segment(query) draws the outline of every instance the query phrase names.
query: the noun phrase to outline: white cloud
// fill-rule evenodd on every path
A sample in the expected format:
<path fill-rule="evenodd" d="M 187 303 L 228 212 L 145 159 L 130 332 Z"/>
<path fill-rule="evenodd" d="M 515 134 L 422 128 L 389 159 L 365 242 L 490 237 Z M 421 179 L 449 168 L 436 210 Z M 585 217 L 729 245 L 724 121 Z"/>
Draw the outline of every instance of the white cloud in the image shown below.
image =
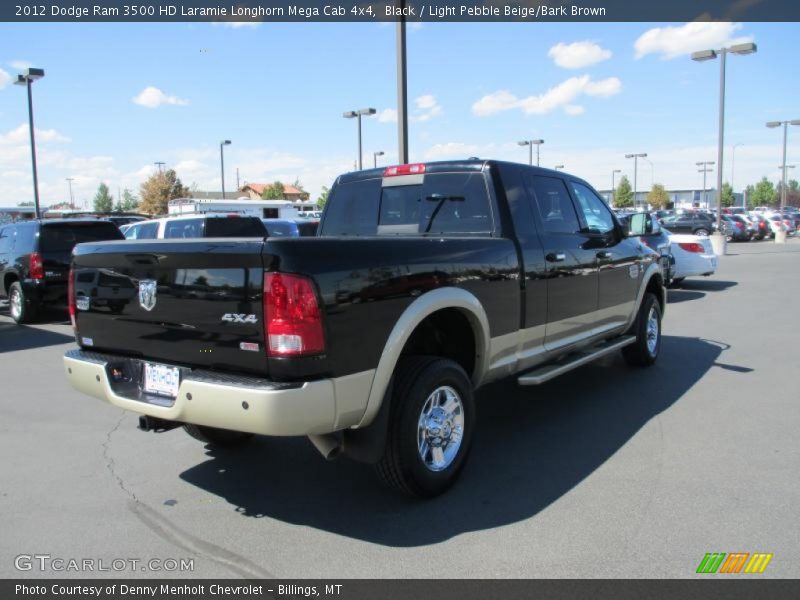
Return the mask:
<path fill-rule="evenodd" d="M 416 98 L 414 102 L 416 106 L 415 113 L 411 116 L 411 120 L 415 122 L 424 122 L 429 120 L 436 116 L 442 114 L 442 109 L 433 95 L 424 95 Z"/>
<path fill-rule="evenodd" d="M 687 55 L 695 51 L 726 46 L 733 44 L 751 41 L 752 37 L 733 37 L 734 33 L 742 28 L 742 24 L 727 22 L 691 22 L 681 26 L 673 26 L 654 28 L 647 31 L 638 38 L 634 44 L 637 60 L 649 54 L 658 54 L 664 60 L 673 59 L 677 57 Z"/>
<path fill-rule="evenodd" d="M 8 85 L 11 81 L 12 80 L 10 74 L 2 69 L 0 69 L 0 89 L 2 89 Z"/>
<path fill-rule="evenodd" d="M 575 116 L 583 114 L 585 111 L 585 107 L 578 105 L 567 105 L 563 108 L 565 113 L 571 116 Z"/>
<path fill-rule="evenodd" d="M 29 139 L 29 127 L 27 123 L 24 123 L 4 134 L 0 134 L 0 145 L 28 144 Z M 44 129 L 35 128 L 35 136 L 37 142 L 68 142 L 71 140 L 54 129 Z"/>
<path fill-rule="evenodd" d="M 34 64 L 28 61 L 22 60 L 13 60 L 8 63 L 12 68 L 21 71 L 34 66 Z"/>
<path fill-rule="evenodd" d="M 184 105 L 188 104 L 188 100 L 166 94 L 161 90 L 153 86 L 148 86 L 141 91 L 138 95 L 132 98 L 133 103 L 149 108 L 156 108 L 164 104 L 173 105 Z"/>
<path fill-rule="evenodd" d="M 520 109 L 527 114 L 545 114 L 559 107 L 572 104 L 574 100 L 582 95 L 606 97 L 618 94 L 621 90 L 621 82 L 619 78 L 613 77 L 598 81 L 592 81 L 588 74 L 583 76 L 570 78 L 541 94 L 519 98 L 507 90 L 503 90 L 484 96 L 474 103 L 472 107 L 473 113 L 479 116 L 486 116 L 499 112 L 514 109 Z"/>
<path fill-rule="evenodd" d="M 396 109 L 387 108 L 377 113 L 377 118 L 379 122 L 397 122 L 398 117 Z"/>
<path fill-rule="evenodd" d="M 587 40 L 571 43 L 572 44 L 559 43 L 549 49 L 548 56 L 554 59 L 555 64 L 563 68 L 570 69 L 580 69 L 603 61 L 609 59 L 612 55 L 611 51 L 603 48 L 595 43 Z"/>

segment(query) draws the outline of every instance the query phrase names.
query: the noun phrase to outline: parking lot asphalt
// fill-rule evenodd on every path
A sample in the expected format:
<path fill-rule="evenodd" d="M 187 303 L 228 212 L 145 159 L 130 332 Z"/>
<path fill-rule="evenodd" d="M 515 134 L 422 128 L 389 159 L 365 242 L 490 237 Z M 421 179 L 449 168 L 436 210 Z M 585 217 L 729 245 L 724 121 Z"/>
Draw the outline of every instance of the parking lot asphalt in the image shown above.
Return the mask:
<path fill-rule="evenodd" d="M 774 557 L 761 577 L 800 577 L 800 434 L 800 407 L 796 378 L 799 334 L 795 301 L 800 295 L 800 239 L 781 246 L 769 242 L 732 244 L 715 277 L 687 279 L 682 287 L 670 291 L 660 360 L 652 369 L 631 370 L 615 355 L 536 388 L 519 388 L 512 380 L 491 385 L 478 392 L 479 423 L 470 461 L 453 491 L 426 503 L 400 498 L 382 488 L 369 467 L 342 460 L 326 463 L 305 439 L 260 438 L 236 451 L 209 450 L 180 430 L 159 434 L 137 431 L 137 417 L 71 390 L 62 374 L 61 355 L 74 344 L 70 327 L 60 316 L 30 327 L 16 327 L 0 305 L 0 516 L 0 577 L 92 576 L 88 573 L 15 569 L 15 556 L 45 554 L 55 558 L 98 559 L 194 559 L 194 572 L 141 571 L 95 572 L 95 576 L 294 577 L 335 578 L 485 577 L 690 578 L 707 552 L 769 552 Z"/>

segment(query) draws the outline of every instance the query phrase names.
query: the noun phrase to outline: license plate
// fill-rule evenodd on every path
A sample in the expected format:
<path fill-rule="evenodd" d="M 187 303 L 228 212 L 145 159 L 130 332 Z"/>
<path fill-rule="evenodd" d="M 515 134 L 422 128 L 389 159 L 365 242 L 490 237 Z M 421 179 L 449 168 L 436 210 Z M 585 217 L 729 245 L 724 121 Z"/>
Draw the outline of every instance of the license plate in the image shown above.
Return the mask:
<path fill-rule="evenodd" d="M 144 368 L 144 388 L 145 392 L 152 393 L 173 398 L 177 397 L 180 381 L 179 368 L 169 366 L 149 363 L 145 363 Z"/>
<path fill-rule="evenodd" d="M 86 311 L 90 309 L 90 305 L 91 301 L 89 297 L 82 296 L 76 298 L 76 306 L 78 310 Z"/>

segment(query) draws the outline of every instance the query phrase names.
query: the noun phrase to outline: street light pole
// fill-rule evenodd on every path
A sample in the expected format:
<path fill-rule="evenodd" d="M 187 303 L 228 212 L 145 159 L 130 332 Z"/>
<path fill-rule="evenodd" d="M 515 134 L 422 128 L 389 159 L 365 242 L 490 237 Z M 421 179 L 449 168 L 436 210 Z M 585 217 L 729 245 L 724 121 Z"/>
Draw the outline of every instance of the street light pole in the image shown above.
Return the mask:
<path fill-rule="evenodd" d="M 398 159 L 401 164 L 408 164 L 409 160 L 408 143 L 408 121 L 407 98 L 406 22 L 405 11 L 405 0 L 396 0 L 401 16 L 396 25 L 397 92 L 398 103 L 397 107 L 398 117 Z"/>
<path fill-rule="evenodd" d="M 709 209 L 709 204 L 707 195 L 706 180 L 706 173 L 710 173 L 714 170 L 708 167 L 715 165 L 715 161 L 699 161 L 701 162 L 696 162 L 696 166 L 702 167 L 702 169 L 698 169 L 698 172 L 703 172 L 703 201 L 706 205 L 706 209 Z"/>
<path fill-rule="evenodd" d="M 636 154 L 626 154 L 624 158 L 634 158 L 634 186 L 633 190 L 634 208 L 638 208 L 637 191 L 638 169 L 638 158 L 644 158 L 648 157 L 646 153 L 640 153 Z"/>
<path fill-rule="evenodd" d="M 68 183 L 69 188 L 70 204 L 71 208 L 74 208 L 74 199 L 72 187 L 72 182 L 75 178 L 65 178 Z"/>
<path fill-rule="evenodd" d="M 220 142 L 220 155 L 221 175 L 221 179 L 222 199 L 225 200 L 225 191 L 224 168 L 224 162 L 223 149 L 225 145 L 230 145 L 232 141 L 228 140 L 224 140 Z"/>
<path fill-rule="evenodd" d="M 775 121 L 767 122 L 766 125 L 769 128 L 775 128 L 783 125 L 782 169 L 781 198 L 780 213 L 783 214 L 786 202 L 786 177 L 787 167 L 786 163 L 787 151 L 788 125 L 800 126 L 800 119 L 796 120 L 784 121 Z M 779 243 L 785 241 L 785 235 L 780 238 L 780 242 L 777 233 L 775 239 Z"/>
<path fill-rule="evenodd" d="M 157 168 L 159 173 L 161 173 L 163 171 L 163 167 L 165 164 L 166 163 L 159 161 L 157 161 L 153 163 Z"/>
<path fill-rule="evenodd" d="M 534 139 L 532 140 L 523 140 L 518 142 L 518 146 L 528 146 L 529 150 L 529 165 L 533 166 L 532 165 L 533 155 L 532 151 L 535 144 L 536 148 L 536 156 L 537 160 L 536 165 L 538 168 L 540 165 L 540 146 L 544 143 L 544 139 Z"/>
<path fill-rule="evenodd" d="M 556 165 L 554 166 L 554 170 L 556 170 L 556 171 L 564 169 L 564 165 L 562 164 L 558 165 Z"/>
<path fill-rule="evenodd" d="M 741 54 L 751 54 L 757 52 L 757 46 L 753 43 L 741 43 L 715 50 L 711 49 L 692 53 L 691 58 L 696 61 L 705 61 L 720 57 L 720 70 L 718 144 L 717 171 L 717 192 L 716 197 L 717 213 L 716 222 L 717 230 L 712 240 L 712 245 L 716 254 L 721 255 L 726 253 L 726 241 L 721 229 L 722 213 L 722 183 L 724 143 L 724 125 L 725 91 L 726 58 L 728 53 Z"/>
<path fill-rule="evenodd" d="M 377 168 L 377 158 L 378 156 L 382 156 L 384 155 L 384 151 L 375 151 L 377 152 L 373 152 L 373 158 L 374 168 Z"/>
<path fill-rule="evenodd" d="M 361 115 L 366 115 L 370 116 L 375 114 L 377 112 L 375 108 L 364 108 L 361 109 L 350 111 L 343 113 L 343 118 L 357 118 L 358 123 L 357 127 L 358 139 L 358 170 L 362 170 L 363 168 L 362 142 Z"/>
<path fill-rule="evenodd" d="M 32 94 L 32 82 L 43 77 L 44 77 L 44 70 L 37 68 L 27 68 L 24 74 L 17 75 L 16 85 L 25 85 L 27 89 L 28 108 L 29 116 L 29 126 L 31 150 L 32 170 L 32 174 L 34 193 L 34 200 L 35 216 L 38 220 L 41 216 L 38 186 L 38 177 L 36 155 L 33 111 Z"/>
<path fill-rule="evenodd" d="M 735 152 L 736 148 L 743 145 L 739 143 L 732 145 L 732 152 L 731 156 L 732 160 L 731 173 L 731 189 L 734 194 L 735 192 L 735 186 L 734 182 L 735 170 Z M 743 208 L 746 209 L 744 202 L 744 195 L 743 198 Z"/>

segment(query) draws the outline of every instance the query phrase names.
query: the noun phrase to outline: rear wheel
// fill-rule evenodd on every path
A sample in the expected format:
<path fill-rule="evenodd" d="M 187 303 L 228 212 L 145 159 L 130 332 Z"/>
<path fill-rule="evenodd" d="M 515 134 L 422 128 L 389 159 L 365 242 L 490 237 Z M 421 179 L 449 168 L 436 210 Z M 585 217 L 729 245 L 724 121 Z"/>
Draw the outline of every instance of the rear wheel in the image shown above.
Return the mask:
<path fill-rule="evenodd" d="M 8 296 L 10 314 L 13 320 L 19 324 L 29 323 L 36 319 L 38 312 L 38 305 L 26 297 L 20 282 L 15 282 L 10 285 Z"/>
<path fill-rule="evenodd" d="M 220 447 L 233 447 L 241 445 L 254 436 L 251 433 L 241 432 L 205 426 L 189 424 L 185 424 L 184 429 L 190 436 L 204 443 Z"/>
<path fill-rule="evenodd" d="M 475 411 L 472 384 L 464 370 L 452 360 L 435 357 L 411 357 L 402 361 L 396 370 L 391 402 L 391 417 L 384 454 L 376 466 L 377 472 L 386 484 L 406 494 L 421 497 L 431 497 L 443 493 L 454 483 L 464 465 L 470 448 L 475 422 Z"/>
<path fill-rule="evenodd" d="M 701 228 L 695 231 L 695 235 L 702 236 L 708 236 L 709 234 L 708 230 Z"/>
<path fill-rule="evenodd" d="M 643 367 L 652 365 L 656 360 L 660 351 L 661 337 L 661 309 L 655 294 L 647 293 L 643 299 L 639 312 L 636 319 L 635 327 L 632 332 L 636 337 L 635 342 L 623 348 L 622 353 L 624 358 L 629 365 Z"/>

